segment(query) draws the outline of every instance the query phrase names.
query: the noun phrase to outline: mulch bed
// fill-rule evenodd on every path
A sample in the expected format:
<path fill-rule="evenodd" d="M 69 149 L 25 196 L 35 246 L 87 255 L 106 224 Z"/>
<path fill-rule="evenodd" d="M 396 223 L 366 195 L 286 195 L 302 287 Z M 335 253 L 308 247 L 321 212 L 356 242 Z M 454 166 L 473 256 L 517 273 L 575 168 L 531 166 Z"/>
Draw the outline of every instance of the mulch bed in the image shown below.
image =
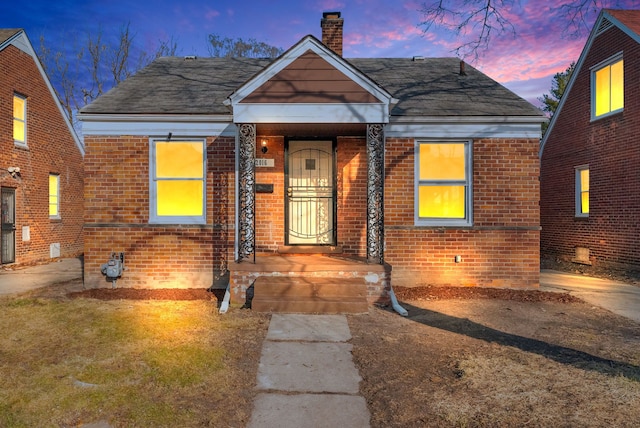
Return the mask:
<path fill-rule="evenodd" d="M 217 289 L 209 291 L 206 289 L 145 289 L 123 288 L 98 288 L 96 289 L 89 289 L 77 292 L 68 293 L 68 297 L 73 298 L 90 298 L 102 300 L 201 300 L 222 301 L 225 291 L 224 289 Z"/>
<path fill-rule="evenodd" d="M 495 299 L 526 302 L 556 302 L 569 303 L 581 300 L 566 293 L 545 292 L 537 290 L 526 290 L 468 287 L 442 287 L 438 286 L 406 287 L 396 286 L 394 292 L 399 300 L 413 301 L 426 300 L 469 299 Z M 90 298 L 102 300 L 207 300 L 220 302 L 223 298 L 225 290 L 217 289 L 209 291 L 205 289 L 145 289 L 123 288 L 98 288 L 69 293 L 68 298 Z"/>
<path fill-rule="evenodd" d="M 465 287 L 447 287 L 433 286 L 411 287 L 399 287 L 394 287 L 394 293 L 399 300 L 435 300 L 458 299 L 495 299 L 526 302 L 550 302 L 552 301 L 566 303 L 579 302 L 579 299 L 566 293 L 547 292 L 536 290 L 501 289 L 495 288 Z"/>

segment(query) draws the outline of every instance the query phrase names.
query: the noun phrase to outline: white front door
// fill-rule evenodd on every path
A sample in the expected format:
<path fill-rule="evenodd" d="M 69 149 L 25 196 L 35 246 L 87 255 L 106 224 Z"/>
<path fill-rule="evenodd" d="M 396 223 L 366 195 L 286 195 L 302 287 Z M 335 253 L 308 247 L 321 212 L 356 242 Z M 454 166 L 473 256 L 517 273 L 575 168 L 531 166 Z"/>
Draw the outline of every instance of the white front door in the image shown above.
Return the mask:
<path fill-rule="evenodd" d="M 332 141 L 302 141 L 292 140 L 288 142 L 286 181 L 286 204 L 287 220 L 285 241 L 287 245 L 335 245 L 335 213 L 334 170 L 334 146 Z"/>

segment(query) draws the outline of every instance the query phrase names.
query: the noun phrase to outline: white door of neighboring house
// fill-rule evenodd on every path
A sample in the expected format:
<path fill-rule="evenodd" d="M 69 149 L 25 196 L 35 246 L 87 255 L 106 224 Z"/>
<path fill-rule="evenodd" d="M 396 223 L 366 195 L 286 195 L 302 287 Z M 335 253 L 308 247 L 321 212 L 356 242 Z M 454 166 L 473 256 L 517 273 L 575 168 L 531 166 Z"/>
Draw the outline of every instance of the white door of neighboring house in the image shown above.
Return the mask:
<path fill-rule="evenodd" d="M 0 193 L 0 218 L 1 222 L 0 227 L 0 263 L 4 264 L 15 262 L 15 232 L 16 228 L 15 217 L 15 189 L 11 188 L 1 188 Z"/>
<path fill-rule="evenodd" d="M 334 176 L 335 162 L 333 141 L 305 141 L 289 140 L 287 146 L 287 155 L 285 175 L 286 195 L 285 201 L 286 221 L 285 245 L 335 245 L 336 241 L 335 212 L 335 180 Z"/>

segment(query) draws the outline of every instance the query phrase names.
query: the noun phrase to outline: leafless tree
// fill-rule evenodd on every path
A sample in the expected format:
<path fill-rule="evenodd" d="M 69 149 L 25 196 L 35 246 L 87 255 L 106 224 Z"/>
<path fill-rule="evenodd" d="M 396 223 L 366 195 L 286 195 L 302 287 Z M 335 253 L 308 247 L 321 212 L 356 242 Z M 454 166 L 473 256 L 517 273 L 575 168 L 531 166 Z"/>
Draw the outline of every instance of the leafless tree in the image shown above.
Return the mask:
<path fill-rule="evenodd" d="M 420 12 L 423 18 L 419 25 L 425 33 L 432 29 L 441 28 L 451 32 L 458 38 L 459 44 L 454 50 L 457 56 L 468 59 L 472 62 L 476 62 L 481 54 L 489 47 L 493 39 L 506 34 L 515 37 L 517 33 L 517 29 L 509 18 L 508 12 L 512 9 L 520 6 L 520 0 L 435 0 L 423 3 Z M 569 3 L 558 6 L 540 5 L 549 7 L 550 15 L 564 17 L 568 24 L 563 30 L 564 35 L 568 37 L 577 37 L 589 30 L 594 18 L 602 8 L 611 8 L 620 7 L 621 0 L 575 0 Z"/>
<path fill-rule="evenodd" d="M 252 38 L 245 40 L 241 38 L 233 39 L 228 37 L 224 37 L 214 34 L 208 35 L 209 45 L 208 47 L 210 56 L 215 57 L 238 57 L 261 58 L 274 58 L 282 54 L 283 49 L 256 40 Z"/>
<path fill-rule="evenodd" d="M 54 50 L 48 46 L 44 36 L 40 36 L 39 58 L 65 110 L 76 126 L 75 112 L 136 72 L 158 57 L 168 55 L 175 55 L 178 46 L 173 40 L 159 41 L 157 47 L 151 52 L 141 49 L 135 45 L 135 36 L 130 29 L 130 24 L 122 26 L 116 35 L 117 39 L 105 40 L 104 32 L 100 29 L 94 34 L 88 33 L 83 37 L 76 34 L 67 34 L 59 39 L 64 41 Z"/>

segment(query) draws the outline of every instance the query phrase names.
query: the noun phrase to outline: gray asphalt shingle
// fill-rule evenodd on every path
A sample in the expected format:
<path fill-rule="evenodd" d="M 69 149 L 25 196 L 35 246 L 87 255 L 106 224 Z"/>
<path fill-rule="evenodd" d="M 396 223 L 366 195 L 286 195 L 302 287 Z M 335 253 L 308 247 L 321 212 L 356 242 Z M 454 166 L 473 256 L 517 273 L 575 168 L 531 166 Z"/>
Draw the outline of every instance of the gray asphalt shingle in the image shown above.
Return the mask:
<path fill-rule="evenodd" d="M 415 61 L 410 58 L 362 58 L 364 59 L 345 59 L 400 101 L 391 112 L 395 116 L 541 116 L 542 112 L 525 100 L 471 66 L 466 65 L 466 75 L 460 75 L 459 59 L 453 58 L 427 58 Z M 222 104 L 228 96 L 258 73 L 273 60 L 267 59 L 239 58 L 207 58 L 186 59 L 182 57 L 161 57 L 81 110 L 85 114 L 230 114 L 229 109 Z"/>

